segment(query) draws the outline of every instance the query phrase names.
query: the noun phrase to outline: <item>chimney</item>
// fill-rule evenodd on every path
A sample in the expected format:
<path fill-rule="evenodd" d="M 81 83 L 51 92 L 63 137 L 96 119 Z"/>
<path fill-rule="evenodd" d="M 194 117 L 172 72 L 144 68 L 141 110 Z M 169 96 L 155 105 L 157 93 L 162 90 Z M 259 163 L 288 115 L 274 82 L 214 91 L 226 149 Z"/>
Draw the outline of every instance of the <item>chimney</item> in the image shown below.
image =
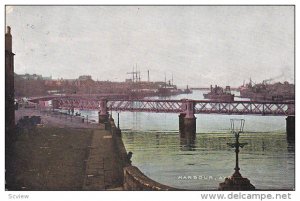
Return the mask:
<path fill-rule="evenodd" d="M 149 73 L 149 69 L 148 72 L 148 83 L 150 80 Z"/>
<path fill-rule="evenodd" d="M 11 30 L 10 26 L 7 26 L 7 28 L 5 36 L 5 50 L 11 52 L 12 52 L 12 39 Z"/>

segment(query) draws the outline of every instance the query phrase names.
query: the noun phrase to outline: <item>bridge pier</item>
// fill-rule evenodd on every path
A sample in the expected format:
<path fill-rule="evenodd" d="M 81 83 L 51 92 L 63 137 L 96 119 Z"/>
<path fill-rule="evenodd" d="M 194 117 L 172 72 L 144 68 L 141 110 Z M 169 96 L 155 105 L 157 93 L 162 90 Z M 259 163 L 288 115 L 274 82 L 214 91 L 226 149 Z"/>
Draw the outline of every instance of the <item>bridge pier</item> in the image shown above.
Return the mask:
<path fill-rule="evenodd" d="M 287 116 L 286 121 L 286 127 L 287 139 L 291 140 L 295 140 L 295 116 Z"/>
<path fill-rule="evenodd" d="M 180 138 L 184 138 L 185 136 L 185 132 L 184 119 L 186 115 L 185 113 L 180 113 L 179 116 L 179 130 Z"/>
<path fill-rule="evenodd" d="M 179 118 L 179 128 L 180 138 L 184 138 L 192 140 L 195 140 L 196 136 L 196 118 L 194 114 L 194 105 L 193 101 L 186 101 L 183 106 L 185 111 L 185 113 L 180 113 Z"/>
<path fill-rule="evenodd" d="M 109 114 L 108 116 L 107 105 L 107 100 L 101 100 L 100 103 L 100 111 L 98 112 L 99 118 L 98 116 L 99 120 L 99 123 L 105 124 L 104 123 L 108 122 L 108 118 Z"/>
<path fill-rule="evenodd" d="M 184 120 L 184 135 L 185 135 L 184 137 L 191 140 L 195 140 L 196 136 L 196 117 L 189 118 L 185 117 Z"/>

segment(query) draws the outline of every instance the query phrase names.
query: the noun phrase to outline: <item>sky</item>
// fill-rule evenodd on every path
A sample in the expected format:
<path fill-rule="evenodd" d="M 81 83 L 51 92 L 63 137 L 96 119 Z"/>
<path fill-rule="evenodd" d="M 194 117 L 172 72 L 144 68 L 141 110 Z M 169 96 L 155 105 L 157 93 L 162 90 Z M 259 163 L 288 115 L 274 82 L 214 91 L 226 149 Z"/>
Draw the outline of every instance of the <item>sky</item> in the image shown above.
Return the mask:
<path fill-rule="evenodd" d="M 147 71 L 150 71 L 150 81 L 161 81 L 165 79 L 170 80 L 173 74 L 174 84 L 180 86 L 207 87 L 212 84 L 223 86 L 229 85 L 234 87 L 242 85 L 244 80 L 248 82 L 250 77 L 257 83 L 273 77 L 275 81 L 286 81 L 294 83 L 294 6 L 288 6 L 6 6 L 6 25 L 11 26 L 13 39 L 13 50 L 15 54 L 15 70 L 17 74 L 34 73 L 55 78 L 76 78 L 81 75 L 91 75 L 94 80 L 100 80 L 123 81 L 131 76 L 128 72 L 132 71 L 135 65 L 141 73 L 141 80 L 147 81 Z"/>

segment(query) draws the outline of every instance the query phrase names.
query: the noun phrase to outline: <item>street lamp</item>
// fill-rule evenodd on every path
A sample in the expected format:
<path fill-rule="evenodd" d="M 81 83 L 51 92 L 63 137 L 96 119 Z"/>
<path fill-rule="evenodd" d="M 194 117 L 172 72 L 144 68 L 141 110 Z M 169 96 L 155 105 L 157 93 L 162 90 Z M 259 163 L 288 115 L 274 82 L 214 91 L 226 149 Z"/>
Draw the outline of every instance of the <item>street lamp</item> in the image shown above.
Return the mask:
<path fill-rule="evenodd" d="M 235 142 L 233 143 L 228 143 L 226 144 L 232 148 L 235 148 L 236 158 L 236 162 L 234 170 L 235 170 L 234 174 L 231 176 L 226 178 L 225 181 L 219 184 L 219 190 L 255 190 L 255 187 L 251 184 L 249 179 L 242 177 L 242 176 L 239 171 L 240 170 L 239 165 L 239 160 L 238 156 L 239 152 L 239 148 L 243 148 L 244 146 L 248 144 L 249 143 L 240 143 L 239 140 L 240 134 L 243 133 L 243 132 L 245 121 L 244 119 L 230 119 L 231 125 L 231 133 L 233 133 L 235 138 Z"/>
<path fill-rule="evenodd" d="M 239 165 L 239 160 L 238 156 L 239 152 L 239 148 L 243 148 L 244 146 L 248 144 L 249 143 L 240 143 L 239 140 L 240 133 L 243 133 L 243 131 L 245 120 L 243 119 L 230 119 L 231 123 L 231 133 L 233 133 L 235 138 L 235 143 L 228 143 L 226 144 L 232 148 L 235 148 L 236 158 L 236 164 L 234 169 L 235 171 L 233 175 L 231 176 L 236 177 L 241 177 L 241 175 L 239 171 L 240 170 Z"/>

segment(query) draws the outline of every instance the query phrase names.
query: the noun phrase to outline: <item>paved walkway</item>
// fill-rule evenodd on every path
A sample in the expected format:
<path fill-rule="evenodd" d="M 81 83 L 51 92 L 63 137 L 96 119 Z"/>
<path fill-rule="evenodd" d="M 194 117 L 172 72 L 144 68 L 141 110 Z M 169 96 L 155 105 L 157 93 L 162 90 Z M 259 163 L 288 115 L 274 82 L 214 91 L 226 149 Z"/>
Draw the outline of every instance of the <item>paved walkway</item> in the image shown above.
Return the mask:
<path fill-rule="evenodd" d="M 101 130 L 94 130 L 91 142 L 90 148 L 89 155 L 86 165 L 86 175 L 83 187 L 83 190 L 100 190 L 116 188 L 122 186 L 123 180 L 122 182 L 123 172 L 120 168 L 120 164 L 119 159 L 120 158 L 114 149 L 114 145 L 112 136 L 109 131 Z"/>
<path fill-rule="evenodd" d="M 36 174 L 40 174 L 45 172 L 45 175 L 49 174 L 49 167 L 53 167 L 51 172 L 57 172 L 51 174 L 51 186 L 49 183 L 49 177 L 42 177 L 38 176 L 38 182 L 33 181 L 37 175 L 29 174 L 24 169 L 20 169 L 16 176 L 21 175 L 22 180 L 18 181 L 15 186 L 19 186 L 20 183 L 27 184 L 25 189 L 36 190 L 113 190 L 122 190 L 123 180 L 123 170 L 121 158 L 116 148 L 115 141 L 110 131 L 104 129 L 104 125 L 95 124 L 72 121 L 69 119 L 61 118 L 57 115 L 44 113 L 34 109 L 21 109 L 16 111 L 16 122 L 24 116 L 41 116 L 43 127 L 39 129 L 30 131 L 26 131 L 28 136 L 22 135 L 24 139 L 21 138 L 18 143 L 22 146 L 18 152 L 21 157 L 16 156 L 17 164 L 25 164 L 32 169 L 41 169 Z M 81 166 L 74 170 L 74 174 L 67 174 L 68 170 L 71 171 L 70 164 L 75 164 Z M 46 146 L 48 152 L 44 155 L 39 152 Z M 30 152 L 26 152 L 24 148 L 31 147 Z M 62 174 L 65 175 L 63 184 L 60 184 L 62 179 Z M 54 142 L 52 138 L 55 139 L 59 137 L 59 141 Z M 76 181 L 76 185 L 71 184 L 71 181 Z M 39 153 L 36 156 L 29 153 Z M 44 183 L 42 187 L 37 184 Z M 61 164 L 57 170 L 57 164 Z M 33 141 L 35 146 L 30 145 Z M 79 147 L 81 143 L 80 152 L 79 151 Z M 49 146 L 49 141 L 52 142 Z M 51 152 L 51 157 L 48 156 Z M 67 182 L 71 185 L 66 185 Z M 69 161 L 70 155 L 72 157 Z M 47 157 L 48 159 L 44 160 Z"/>

